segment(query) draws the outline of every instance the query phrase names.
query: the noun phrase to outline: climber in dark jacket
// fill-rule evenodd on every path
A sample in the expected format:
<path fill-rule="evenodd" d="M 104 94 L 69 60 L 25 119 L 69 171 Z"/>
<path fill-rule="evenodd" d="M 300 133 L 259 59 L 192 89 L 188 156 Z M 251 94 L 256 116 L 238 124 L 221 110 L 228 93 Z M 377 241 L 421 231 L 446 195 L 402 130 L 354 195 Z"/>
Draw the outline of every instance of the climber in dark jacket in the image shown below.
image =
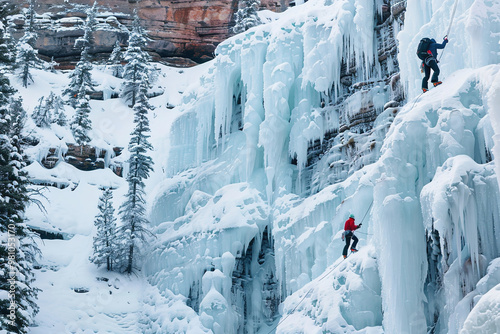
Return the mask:
<path fill-rule="evenodd" d="M 357 252 L 356 246 L 358 242 L 358 238 L 353 233 L 356 229 L 360 228 L 362 224 L 360 223 L 359 225 L 355 225 L 355 221 L 354 216 L 355 215 L 351 214 L 348 219 L 345 223 L 344 231 L 343 235 L 343 239 L 345 239 L 346 244 L 343 250 L 343 257 L 345 258 L 347 257 L 347 253 L 351 242 L 351 238 L 354 241 L 351 247 L 351 251 L 353 252 Z"/>
<path fill-rule="evenodd" d="M 424 93 L 428 91 L 428 82 L 430 75 L 430 70 L 433 69 L 433 75 L 431 81 L 435 87 L 442 83 L 438 78 L 439 74 L 440 74 L 440 70 L 437 64 L 438 63 L 437 58 L 437 49 L 444 49 L 449 40 L 445 36 L 443 43 L 439 44 L 433 39 L 431 39 L 431 43 L 428 48 L 427 52 L 429 55 L 423 62 L 422 64 L 425 75 L 422 81 L 422 90 Z"/>

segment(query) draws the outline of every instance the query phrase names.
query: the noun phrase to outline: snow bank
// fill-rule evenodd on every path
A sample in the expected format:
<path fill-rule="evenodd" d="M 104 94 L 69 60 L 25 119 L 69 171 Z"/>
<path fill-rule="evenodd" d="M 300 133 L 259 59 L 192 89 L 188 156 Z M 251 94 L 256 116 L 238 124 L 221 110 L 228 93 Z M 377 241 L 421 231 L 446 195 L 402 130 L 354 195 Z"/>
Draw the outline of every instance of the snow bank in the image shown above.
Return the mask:
<path fill-rule="evenodd" d="M 240 309 L 248 309 L 247 317 L 256 317 L 262 308 L 261 303 L 265 302 L 259 292 L 267 281 L 264 277 L 260 279 L 258 273 L 265 270 L 266 262 L 258 259 L 262 248 L 265 243 L 264 231 L 269 221 L 269 210 L 260 193 L 245 183 L 236 183 L 221 188 L 212 196 L 199 190 L 194 191 L 186 205 L 185 214 L 174 220 L 161 223 L 156 229 L 158 240 L 144 266 L 145 274 L 149 275 L 151 283 L 155 285 L 162 291 L 170 291 L 188 298 L 186 303 L 195 310 L 199 310 L 200 320 L 202 325 L 216 333 L 236 333 L 237 328 L 243 326 L 243 320 L 231 305 Z M 235 275 L 254 278 L 250 286 L 242 282 L 242 292 L 237 293 L 232 288 Z M 255 326 L 260 326 L 259 321 Z"/>
<path fill-rule="evenodd" d="M 284 303 L 283 316 L 279 322 L 276 333 L 289 333 L 293 332 L 316 333 L 328 332 L 335 333 L 385 333 L 381 327 L 382 319 L 381 288 L 375 255 L 375 248 L 366 246 L 357 253 L 352 255 L 345 261 L 340 259 L 336 261 L 319 277 L 309 283 L 286 299 Z"/>
<path fill-rule="evenodd" d="M 480 300 L 476 306 L 472 309 L 465 322 L 461 334 L 481 333 L 488 334 L 498 333 L 500 330 L 500 325 L 498 321 L 500 317 L 500 284 L 491 289 L 486 295 L 484 295 Z"/>

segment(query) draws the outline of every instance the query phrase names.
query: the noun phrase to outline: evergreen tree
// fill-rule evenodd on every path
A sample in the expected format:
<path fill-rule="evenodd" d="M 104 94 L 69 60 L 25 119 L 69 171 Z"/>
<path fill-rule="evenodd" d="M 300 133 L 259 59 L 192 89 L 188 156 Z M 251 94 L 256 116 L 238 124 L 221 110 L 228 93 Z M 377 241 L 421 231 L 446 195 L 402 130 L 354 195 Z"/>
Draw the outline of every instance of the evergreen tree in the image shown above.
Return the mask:
<path fill-rule="evenodd" d="M 121 62 L 123 59 L 123 55 L 122 53 L 120 44 L 118 40 L 115 43 L 113 50 L 109 58 L 108 63 L 110 66 L 112 70 L 112 75 L 116 77 L 121 78 L 123 74 L 123 68 L 121 64 Z"/>
<path fill-rule="evenodd" d="M 78 145 L 84 145 L 90 142 L 90 137 L 88 136 L 88 132 L 91 128 L 91 121 L 89 115 L 91 110 L 88 97 L 85 90 L 83 85 L 78 94 L 78 99 L 75 116 L 73 118 L 71 122 L 71 130 L 73 134 L 75 140 Z"/>
<path fill-rule="evenodd" d="M 50 127 L 51 119 L 51 115 L 49 107 L 47 105 L 47 100 L 43 97 L 41 97 L 38 104 L 34 109 L 32 116 L 33 119 L 37 127 L 46 128 Z"/>
<path fill-rule="evenodd" d="M 7 19 L 8 16 L 16 14 L 18 12 L 17 7 L 17 5 L 13 2 L 9 0 L 0 0 L 0 21 L 5 27 Z"/>
<path fill-rule="evenodd" d="M 60 96 L 56 95 L 52 92 L 51 92 L 47 98 L 46 101 L 46 106 L 52 115 L 53 115 L 50 121 L 52 123 L 56 123 L 61 126 L 63 126 L 67 125 L 67 121 L 66 116 L 64 110 L 64 104 Z"/>
<path fill-rule="evenodd" d="M 0 1 L 0 64 L 4 67 L 10 67 L 15 61 L 16 51 L 16 42 L 12 35 L 7 32 L 4 28 L 6 25 L 5 15 L 11 15 L 16 14 L 15 6 L 8 1 Z"/>
<path fill-rule="evenodd" d="M 55 73 L 55 66 L 60 65 L 54 59 L 53 55 L 51 58 L 51 61 L 46 63 L 44 66 L 44 69 L 53 73 Z"/>
<path fill-rule="evenodd" d="M 5 63 L 8 68 L 12 68 L 15 67 L 15 62 L 17 54 L 17 42 L 13 36 L 8 32 L 6 32 L 5 35 L 5 46 L 8 52 L 4 54 L 5 58 L 4 60 L 0 59 L 0 63 Z M 0 51 L 0 55 L 4 53 Z"/>
<path fill-rule="evenodd" d="M 123 56 L 120 44 L 118 40 L 116 40 L 114 46 L 114 47 L 108 61 L 109 64 L 120 64 L 123 58 Z"/>
<path fill-rule="evenodd" d="M 21 132 L 25 118 L 25 113 L 20 100 L 15 100 L 11 103 L 14 91 L 4 73 L 5 69 L 13 59 L 5 55 L 8 50 L 6 46 L 5 32 L 3 23 L 8 11 L 4 11 L 3 1 L 0 5 L 0 200 L 0 327 L 4 333 L 27 333 L 27 330 L 38 310 L 35 302 L 39 290 L 33 287 L 34 276 L 33 271 L 34 258 L 37 254 L 38 250 L 24 221 L 25 206 L 28 199 L 26 186 L 28 182 L 25 173 L 21 170 L 24 166 L 21 144 Z"/>
<path fill-rule="evenodd" d="M 66 125 L 66 117 L 64 113 L 64 105 L 62 99 L 58 96 L 51 92 L 48 97 L 41 97 L 31 116 L 34 121 L 35 125 L 42 128 L 49 128 L 51 123 L 65 123 L 61 125 Z"/>
<path fill-rule="evenodd" d="M 117 251 L 117 240 L 116 219 L 114 215 L 114 209 L 111 201 L 113 197 L 112 191 L 109 189 L 102 189 L 103 191 L 98 204 L 99 213 L 96 217 L 94 224 L 97 228 L 97 234 L 93 241 L 93 255 L 89 260 L 99 266 L 106 264 L 107 270 L 109 271 L 113 270 L 114 256 Z"/>
<path fill-rule="evenodd" d="M 24 221 L 24 213 L 28 199 L 27 188 L 28 181 L 26 173 L 21 170 L 25 166 L 21 143 L 21 131 L 25 117 L 24 111 L 19 106 L 21 101 L 17 100 L 14 104 L 9 107 L 2 106 L 0 112 L 0 199 L 0 245 L 0 327 L 7 333 L 26 333 L 38 310 L 36 300 L 39 289 L 33 287 L 34 278 L 33 265 L 35 257 L 40 252 L 33 240 L 33 236 Z"/>
<path fill-rule="evenodd" d="M 141 84 L 146 84 L 148 89 L 152 70 L 149 64 L 151 58 L 145 50 L 147 43 L 146 35 L 140 24 L 140 22 L 136 12 L 134 12 L 135 17 L 133 23 L 132 30 L 129 35 L 128 46 L 123 59 L 127 62 L 124 68 L 123 77 L 125 80 L 122 86 L 121 96 L 133 107 L 136 103 L 138 91 Z"/>
<path fill-rule="evenodd" d="M 64 110 L 61 109 L 57 114 L 56 113 L 54 119 L 56 124 L 60 126 L 65 126 L 68 124 L 66 115 L 65 114 Z"/>
<path fill-rule="evenodd" d="M 96 16 L 97 18 L 97 13 L 96 2 L 94 2 L 93 6 L 86 10 L 87 19 L 86 20 L 83 28 L 84 32 L 83 36 L 75 41 L 75 48 L 78 48 L 82 50 L 86 48 L 90 51 L 95 45 L 94 34 L 96 30 L 97 21 Z"/>
<path fill-rule="evenodd" d="M 240 0 L 238 12 L 235 15 L 235 25 L 233 28 L 233 33 L 240 33 L 245 31 L 255 26 L 262 24 L 257 12 L 260 6 L 260 0 Z"/>
<path fill-rule="evenodd" d="M 27 115 L 22 105 L 22 99 L 23 98 L 19 97 L 17 99 L 13 99 L 11 102 L 9 107 L 10 107 L 9 111 L 11 116 L 16 121 L 12 123 L 11 128 L 11 132 L 15 134 L 18 138 L 24 139 L 21 135 L 22 130 L 24 126 Z"/>
<path fill-rule="evenodd" d="M 88 47 L 83 49 L 81 55 L 80 60 L 73 71 L 70 75 L 71 81 L 67 88 L 64 90 L 63 95 L 68 96 L 70 103 L 75 108 L 79 97 L 79 92 L 82 90 L 86 92 L 94 90 L 94 86 L 91 75 L 92 66 L 89 59 L 88 52 Z"/>
<path fill-rule="evenodd" d="M 10 52 L 8 46 L 5 29 L 3 24 L 4 18 L 3 16 L 0 16 L 0 115 L 5 115 L 8 113 L 7 110 L 10 102 L 10 98 L 14 92 L 14 89 L 12 88 L 8 79 L 5 75 L 6 68 L 13 63 L 13 59 L 9 56 Z M 7 15 L 11 13 L 7 10 L 0 10 L 0 15 Z M 1 5 L 0 9 L 3 8 Z M 3 2 L 0 4 L 4 4 Z"/>
<path fill-rule="evenodd" d="M 7 109 L 9 105 L 11 96 L 14 92 L 14 89 L 10 86 L 10 82 L 6 76 L 5 75 L 5 69 L 0 66 L 0 115 L 5 114 L 7 114 Z M 3 64 L 1 63 L 0 63 L 1 66 Z M 1 123 L 0 126 L 2 125 Z"/>
<path fill-rule="evenodd" d="M 8 32 L 8 31 L 4 28 L 8 26 L 7 17 L 18 13 L 18 10 L 16 4 L 10 0 L 0 0 L 0 65 L 3 67 L 10 67 L 15 62 L 16 50 L 16 42 L 14 38 Z"/>
<path fill-rule="evenodd" d="M 17 45 L 16 67 L 20 68 L 20 77 L 23 87 L 27 87 L 30 81 L 33 82 L 33 79 L 30 70 L 40 64 L 42 63 L 38 57 L 38 51 L 34 49 L 35 44 L 38 37 L 36 30 L 37 28 L 35 22 L 34 0 L 29 0 L 29 6 L 25 14 L 25 28 L 23 37 L 19 41 Z"/>
<path fill-rule="evenodd" d="M 37 26 L 35 20 L 36 13 L 35 10 L 35 0 L 28 0 L 28 7 L 25 16 L 25 32 L 31 33 L 37 35 Z"/>
<path fill-rule="evenodd" d="M 128 148 L 130 152 L 130 156 L 128 160 L 129 167 L 129 171 L 127 175 L 127 181 L 129 186 L 125 201 L 120 207 L 119 213 L 122 221 L 121 234 L 120 240 L 124 241 L 119 260 L 122 270 L 130 274 L 134 270 L 140 247 L 144 242 L 147 236 L 151 234 L 147 228 L 148 221 L 145 217 L 144 183 L 143 180 L 149 177 L 149 174 L 152 169 L 153 162 L 151 157 L 147 155 L 148 151 L 152 150 L 152 146 L 148 141 L 150 129 L 147 116 L 152 107 L 148 102 L 147 94 L 148 84 L 147 74 L 143 73 L 137 96 L 137 102 L 134 107 L 134 119 L 135 127 L 132 133 Z"/>
<path fill-rule="evenodd" d="M 56 122 L 56 117 L 55 117 L 60 111 L 64 109 L 64 104 L 60 96 L 56 95 L 51 91 L 49 95 L 46 99 L 46 106 L 54 116 L 51 120 L 52 123 Z"/>

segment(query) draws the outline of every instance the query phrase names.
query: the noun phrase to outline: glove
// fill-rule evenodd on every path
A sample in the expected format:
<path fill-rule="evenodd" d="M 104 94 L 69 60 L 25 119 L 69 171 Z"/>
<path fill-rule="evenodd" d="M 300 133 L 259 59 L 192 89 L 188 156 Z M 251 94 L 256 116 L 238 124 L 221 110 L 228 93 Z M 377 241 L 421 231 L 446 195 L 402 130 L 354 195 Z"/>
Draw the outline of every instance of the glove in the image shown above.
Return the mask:
<path fill-rule="evenodd" d="M 361 222 L 358 226 L 359 229 L 362 225 L 362 224 Z"/>
<path fill-rule="evenodd" d="M 448 42 L 448 38 L 446 37 L 444 37 L 444 43 L 447 44 Z"/>

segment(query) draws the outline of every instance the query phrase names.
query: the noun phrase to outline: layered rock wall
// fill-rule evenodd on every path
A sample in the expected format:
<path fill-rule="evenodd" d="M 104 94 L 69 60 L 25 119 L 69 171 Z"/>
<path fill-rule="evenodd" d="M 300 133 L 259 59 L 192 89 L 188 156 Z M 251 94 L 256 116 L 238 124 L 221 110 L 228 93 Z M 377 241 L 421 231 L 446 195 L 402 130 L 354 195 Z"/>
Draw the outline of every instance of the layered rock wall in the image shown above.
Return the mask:
<path fill-rule="evenodd" d="M 128 28 L 132 21 L 132 14 L 136 9 L 150 38 L 149 51 L 156 53 L 157 57 L 168 58 L 176 57 L 187 58 L 199 63 L 213 58 L 213 53 L 217 45 L 232 34 L 231 28 L 234 24 L 234 14 L 238 7 L 238 0 L 222 0 L 210 1 L 188 0 L 145 0 L 141 1 L 131 0 L 103 0 L 97 2 L 98 10 L 98 19 L 101 25 L 96 32 L 96 47 L 90 52 L 95 54 L 111 52 L 115 41 L 125 44 L 128 37 Z M 36 5 L 36 11 L 42 20 L 37 47 L 41 55 L 61 60 L 67 57 L 73 58 L 79 54 L 78 50 L 73 48 L 74 41 L 83 34 L 81 26 L 86 16 L 84 10 L 93 4 L 93 0 L 78 0 L 67 2 L 52 0 L 37 0 Z M 262 0 L 262 8 L 280 12 L 288 7 L 288 0 Z M 22 33 L 23 20 L 19 19 L 15 23 L 15 37 L 20 37 Z M 18 0 L 12 0 L 21 7 L 26 6 L 26 1 Z"/>

